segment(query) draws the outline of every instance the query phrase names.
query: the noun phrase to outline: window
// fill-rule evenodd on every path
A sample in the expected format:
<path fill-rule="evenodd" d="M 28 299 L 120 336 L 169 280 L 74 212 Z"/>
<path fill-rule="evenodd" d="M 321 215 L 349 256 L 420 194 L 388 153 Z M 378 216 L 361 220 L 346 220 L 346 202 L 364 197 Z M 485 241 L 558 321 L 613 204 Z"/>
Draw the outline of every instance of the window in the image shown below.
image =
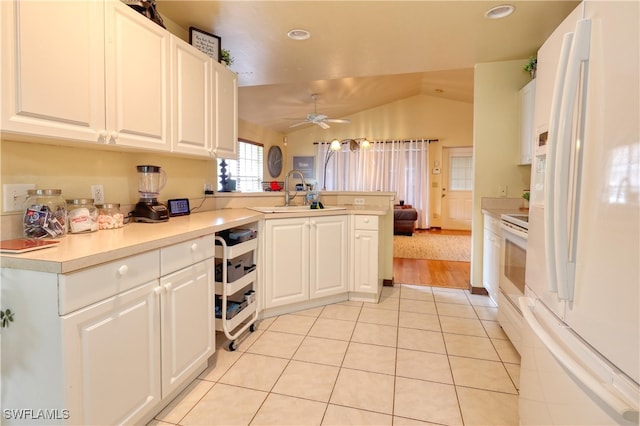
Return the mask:
<path fill-rule="evenodd" d="M 452 156 L 450 159 L 450 190 L 471 191 L 472 189 L 472 156 Z"/>
<path fill-rule="evenodd" d="M 243 192 L 251 192 L 262 191 L 263 171 L 263 145 L 248 141 L 238 140 L 238 160 L 225 160 L 228 179 L 235 180 L 236 190 Z M 217 159 L 218 169 L 219 170 L 222 159 Z M 221 186 L 218 182 L 218 191 L 221 191 Z"/>

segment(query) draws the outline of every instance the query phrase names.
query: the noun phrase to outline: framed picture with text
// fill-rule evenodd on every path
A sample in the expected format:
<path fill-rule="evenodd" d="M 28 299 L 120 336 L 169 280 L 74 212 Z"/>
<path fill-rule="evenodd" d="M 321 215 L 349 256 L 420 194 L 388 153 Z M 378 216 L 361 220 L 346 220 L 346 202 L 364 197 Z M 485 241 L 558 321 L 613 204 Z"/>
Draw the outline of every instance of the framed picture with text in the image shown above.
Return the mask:
<path fill-rule="evenodd" d="M 221 37 L 215 35 L 191 26 L 189 29 L 189 43 L 218 62 L 220 62 L 221 52 Z"/>
<path fill-rule="evenodd" d="M 315 156 L 293 156 L 293 169 L 300 170 L 305 178 L 310 179 L 315 179 Z"/>

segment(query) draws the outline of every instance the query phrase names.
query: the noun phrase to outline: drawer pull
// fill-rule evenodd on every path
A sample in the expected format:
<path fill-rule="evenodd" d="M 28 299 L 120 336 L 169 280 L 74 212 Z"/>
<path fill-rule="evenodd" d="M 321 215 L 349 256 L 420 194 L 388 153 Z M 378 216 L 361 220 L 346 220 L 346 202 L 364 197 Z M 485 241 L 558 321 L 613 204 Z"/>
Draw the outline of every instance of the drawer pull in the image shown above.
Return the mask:
<path fill-rule="evenodd" d="M 360 239 L 360 235 L 358 234 L 356 234 L 355 237 L 356 239 Z"/>
<path fill-rule="evenodd" d="M 369 223 L 369 218 L 365 218 L 363 219 L 364 223 Z"/>
<path fill-rule="evenodd" d="M 120 276 L 121 276 L 125 275 L 128 271 L 129 269 L 127 265 L 123 265 L 119 267 L 117 271 Z"/>
<path fill-rule="evenodd" d="M 197 251 L 198 247 L 197 243 L 193 243 L 191 246 L 191 251 L 193 252 Z"/>

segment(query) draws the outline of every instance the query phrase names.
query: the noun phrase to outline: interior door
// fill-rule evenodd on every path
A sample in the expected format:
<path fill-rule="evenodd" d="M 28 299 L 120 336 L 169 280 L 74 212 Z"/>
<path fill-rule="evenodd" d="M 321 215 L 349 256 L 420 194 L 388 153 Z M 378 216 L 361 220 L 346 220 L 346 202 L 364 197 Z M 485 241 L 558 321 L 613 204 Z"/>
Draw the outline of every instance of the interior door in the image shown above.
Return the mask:
<path fill-rule="evenodd" d="M 443 151 L 442 172 L 443 176 L 442 199 L 442 229 L 471 230 L 472 208 L 472 202 L 473 170 L 472 171 L 473 158 L 472 147 L 444 147 Z"/>

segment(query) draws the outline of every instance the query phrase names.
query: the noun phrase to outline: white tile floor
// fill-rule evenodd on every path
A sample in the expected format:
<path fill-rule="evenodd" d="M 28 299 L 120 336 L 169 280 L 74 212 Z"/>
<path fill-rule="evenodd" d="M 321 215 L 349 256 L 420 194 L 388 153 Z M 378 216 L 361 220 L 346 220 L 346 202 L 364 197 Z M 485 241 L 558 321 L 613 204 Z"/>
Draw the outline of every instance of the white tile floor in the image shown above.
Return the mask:
<path fill-rule="evenodd" d="M 150 423 L 154 425 L 403 425 L 434 424 L 457 425 L 518 425 L 519 356 L 496 321 L 497 309 L 487 297 L 471 294 L 467 291 L 432 287 L 404 285 L 384 288 L 381 304 L 346 302 L 267 319 L 257 324 L 257 330 L 240 343 L 236 352 L 226 350 L 224 335 L 217 335 L 219 347 L 207 370 Z"/>

